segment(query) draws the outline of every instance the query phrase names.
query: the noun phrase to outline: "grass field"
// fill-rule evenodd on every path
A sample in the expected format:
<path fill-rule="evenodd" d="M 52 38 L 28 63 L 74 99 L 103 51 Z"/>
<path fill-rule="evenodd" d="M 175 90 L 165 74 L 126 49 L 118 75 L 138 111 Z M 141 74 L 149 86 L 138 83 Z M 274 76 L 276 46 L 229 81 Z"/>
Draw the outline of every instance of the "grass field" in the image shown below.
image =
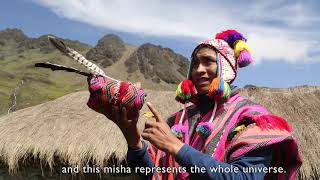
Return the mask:
<path fill-rule="evenodd" d="M 17 106 L 12 110 L 20 109 L 42 103 L 47 101 L 52 100 L 75 91 L 83 90 L 87 89 L 86 82 L 86 78 L 72 73 L 60 72 L 54 72 L 47 70 L 34 67 L 34 64 L 40 62 L 46 62 L 46 61 L 68 65 L 77 66 L 77 65 L 63 56 L 57 50 L 50 53 L 44 53 L 37 49 L 30 49 L 14 55 L 8 56 L 1 60 L 0 61 L 0 88 L 0 114 L 7 113 L 8 108 L 13 104 L 13 93 L 18 84 L 21 84 L 21 80 L 24 80 L 17 94 Z"/>

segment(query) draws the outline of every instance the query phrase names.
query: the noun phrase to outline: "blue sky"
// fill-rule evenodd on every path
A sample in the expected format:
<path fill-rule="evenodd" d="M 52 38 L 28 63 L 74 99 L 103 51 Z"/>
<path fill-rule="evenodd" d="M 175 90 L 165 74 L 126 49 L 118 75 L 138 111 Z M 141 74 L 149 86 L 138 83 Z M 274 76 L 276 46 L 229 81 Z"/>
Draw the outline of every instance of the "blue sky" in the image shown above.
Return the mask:
<path fill-rule="evenodd" d="M 93 0 L 89 1 L 81 0 L 29 0 L 3 0 L 0 9 L 0 30 L 8 28 L 18 28 L 24 31 L 28 36 L 37 37 L 46 34 L 54 34 L 60 37 L 78 40 L 93 45 L 105 34 L 112 33 L 119 35 L 126 42 L 138 45 L 148 42 L 170 48 L 188 58 L 198 41 L 214 37 L 215 33 L 229 28 L 236 29 L 246 36 L 251 47 L 255 63 L 240 70 L 235 84 L 241 86 L 249 84 L 272 87 L 286 87 L 302 85 L 320 85 L 320 32 L 320 11 L 319 13 L 320 2 L 314 1 L 277 0 L 263 1 L 229 1 L 200 0 L 196 1 L 142 0 L 137 1 L 131 0 Z"/>

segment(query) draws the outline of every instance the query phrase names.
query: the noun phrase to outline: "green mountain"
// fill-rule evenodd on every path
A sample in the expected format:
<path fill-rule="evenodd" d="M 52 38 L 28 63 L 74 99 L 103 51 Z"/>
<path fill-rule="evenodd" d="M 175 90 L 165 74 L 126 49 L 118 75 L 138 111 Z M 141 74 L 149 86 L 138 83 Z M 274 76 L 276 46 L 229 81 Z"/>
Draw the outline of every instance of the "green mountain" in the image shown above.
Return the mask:
<path fill-rule="evenodd" d="M 59 97 L 71 92 L 85 89 L 85 78 L 76 75 L 71 73 L 59 72 L 54 72 L 34 67 L 34 63 L 41 62 L 50 62 L 62 64 L 71 65 L 72 62 L 65 57 L 47 42 L 47 35 L 44 35 L 38 38 L 28 38 L 21 30 L 15 29 L 7 29 L 0 32 L 0 103 L 0 114 L 7 113 L 8 109 L 12 107 L 11 112 L 12 111 L 34 105 Z M 63 40 L 69 45 L 82 52 L 87 52 L 91 47 L 88 45 L 75 41 L 67 40 Z"/>
<path fill-rule="evenodd" d="M 86 77 L 80 76 L 76 74 L 59 71 L 53 72 L 47 69 L 35 68 L 34 64 L 40 62 L 50 62 L 74 67 L 79 69 L 86 70 L 56 50 L 47 40 L 48 35 L 44 35 L 37 38 L 31 38 L 27 36 L 19 29 L 6 29 L 0 32 L 0 115 L 6 114 L 9 110 L 10 112 L 45 102 L 73 92 L 87 89 Z M 117 35 L 109 34 L 100 39 L 95 47 L 74 40 L 62 39 L 67 45 L 85 55 L 88 59 L 93 61 L 103 68 L 107 75 L 125 81 L 140 82 L 143 88 L 147 89 L 168 90 L 173 90 L 177 83 L 181 81 L 186 74 L 189 61 L 187 58 L 175 53 L 170 48 L 165 48 L 147 43 L 139 47 L 125 43 Z"/>

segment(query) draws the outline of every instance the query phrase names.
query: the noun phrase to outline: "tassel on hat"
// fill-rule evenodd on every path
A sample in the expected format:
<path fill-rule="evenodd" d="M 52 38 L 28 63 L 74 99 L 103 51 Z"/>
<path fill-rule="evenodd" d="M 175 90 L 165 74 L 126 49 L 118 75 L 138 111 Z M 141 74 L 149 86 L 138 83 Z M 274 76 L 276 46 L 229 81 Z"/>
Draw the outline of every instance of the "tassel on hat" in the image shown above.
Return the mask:
<path fill-rule="evenodd" d="M 196 93 L 196 89 L 194 85 L 190 79 L 185 79 L 179 84 L 176 90 L 176 100 L 183 104 L 185 104 L 187 102 L 191 102 L 195 103 L 196 102 L 196 98 L 195 98 L 197 91 Z"/>
<path fill-rule="evenodd" d="M 223 80 L 219 75 L 218 77 L 214 78 L 210 85 L 208 93 L 209 97 L 210 97 L 216 101 L 219 102 L 223 102 L 227 101 L 227 100 L 231 93 L 231 89 L 228 83 Z"/>
<path fill-rule="evenodd" d="M 191 80 L 187 79 L 185 80 L 183 80 L 178 86 L 176 90 L 176 100 L 185 105 L 184 106 L 184 107 L 178 124 L 175 124 L 171 129 L 172 133 L 178 138 L 183 141 L 185 140 L 186 132 L 187 134 L 188 130 L 187 126 L 183 125 L 184 116 L 185 116 L 187 109 L 186 111 L 186 106 L 188 102 L 191 102 L 196 103 L 196 89 L 194 85 Z"/>

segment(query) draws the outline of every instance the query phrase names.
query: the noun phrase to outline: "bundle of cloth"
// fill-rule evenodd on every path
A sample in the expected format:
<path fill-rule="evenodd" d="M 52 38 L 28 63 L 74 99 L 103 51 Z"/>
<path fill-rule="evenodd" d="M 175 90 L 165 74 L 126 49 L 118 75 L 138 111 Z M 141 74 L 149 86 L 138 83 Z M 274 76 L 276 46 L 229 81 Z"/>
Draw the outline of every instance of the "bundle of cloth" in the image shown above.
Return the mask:
<path fill-rule="evenodd" d="M 84 72 L 72 67 L 67 67 L 62 65 L 54 64 L 48 62 L 44 63 L 36 63 L 35 66 L 38 67 L 49 68 L 54 71 L 57 70 L 62 70 L 70 72 L 74 72 L 88 77 L 87 79 L 89 87 L 90 95 L 89 101 L 87 103 L 88 106 L 98 112 L 104 114 L 107 118 L 111 119 L 113 112 L 115 108 L 113 107 L 118 107 L 120 110 L 125 107 L 127 110 L 127 115 L 128 119 L 135 119 L 139 116 L 139 112 L 143 106 L 145 100 L 146 94 L 142 88 L 134 86 L 135 85 L 129 82 L 124 82 L 110 77 L 106 75 L 102 69 L 101 69 L 95 64 L 88 60 L 82 55 L 78 52 L 71 48 L 67 46 L 64 42 L 53 36 L 48 36 L 48 39 L 51 44 L 61 52 L 86 68 L 89 72 Z"/>

